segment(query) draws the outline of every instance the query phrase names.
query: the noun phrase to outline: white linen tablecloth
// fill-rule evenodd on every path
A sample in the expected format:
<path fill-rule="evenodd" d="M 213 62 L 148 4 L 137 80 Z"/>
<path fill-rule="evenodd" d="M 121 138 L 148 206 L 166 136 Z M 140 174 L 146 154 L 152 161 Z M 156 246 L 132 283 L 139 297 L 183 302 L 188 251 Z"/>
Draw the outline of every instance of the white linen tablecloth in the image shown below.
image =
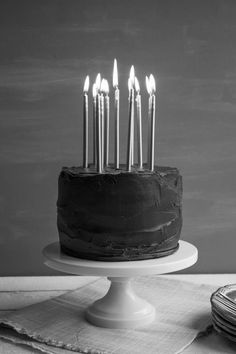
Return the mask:
<path fill-rule="evenodd" d="M 105 279 L 100 279 L 79 289 L 60 296 L 22 309 L 1 317 L 1 323 L 9 326 L 15 330 L 7 333 L 4 328 L 0 333 L 0 337 L 9 339 L 14 337 L 14 333 L 21 333 L 25 336 L 16 335 L 18 341 L 26 341 L 30 345 L 48 353 L 66 353 L 70 350 L 86 353 L 132 354 L 147 353 L 163 354 L 180 353 L 211 323 L 210 308 L 210 295 L 216 288 L 212 286 L 200 285 L 171 279 L 167 279 L 156 276 L 150 277 L 141 277 L 133 281 L 133 285 L 138 295 L 146 299 L 156 307 L 157 315 L 156 320 L 149 326 L 133 330 L 114 330 L 95 327 L 87 322 L 84 318 L 84 308 L 104 295 L 109 286 L 109 282 Z"/>

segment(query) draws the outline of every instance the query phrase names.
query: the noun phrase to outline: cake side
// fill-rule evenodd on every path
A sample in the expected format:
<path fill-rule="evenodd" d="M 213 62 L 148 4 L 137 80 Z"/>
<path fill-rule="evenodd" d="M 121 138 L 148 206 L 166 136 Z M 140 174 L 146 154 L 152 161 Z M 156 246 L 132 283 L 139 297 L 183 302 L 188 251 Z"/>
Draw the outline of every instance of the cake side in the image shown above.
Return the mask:
<path fill-rule="evenodd" d="M 181 206 L 182 196 L 182 178 L 176 168 L 164 167 L 156 167 L 154 171 L 145 170 L 139 171 L 133 168 L 131 173 L 124 170 L 113 170 L 107 169 L 104 174 L 99 174 L 92 170 L 85 171 L 81 168 L 71 167 L 73 168 L 63 168 L 59 177 L 57 209 L 58 207 L 58 215 L 57 222 L 61 247 L 65 253 L 81 258 L 110 261 L 121 261 L 147 259 L 161 257 L 172 253 L 177 249 L 182 225 L 182 210 Z"/>

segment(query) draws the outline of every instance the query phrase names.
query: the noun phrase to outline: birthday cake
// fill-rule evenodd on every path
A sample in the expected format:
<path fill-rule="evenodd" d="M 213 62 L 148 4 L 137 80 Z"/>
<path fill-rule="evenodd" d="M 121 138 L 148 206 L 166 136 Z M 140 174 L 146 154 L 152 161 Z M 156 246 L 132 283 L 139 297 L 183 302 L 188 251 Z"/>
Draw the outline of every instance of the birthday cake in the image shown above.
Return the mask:
<path fill-rule="evenodd" d="M 149 95 L 147 119 L 146 119 L 148 135 L 147 144 L 147 162 L 143 164 L 142 135 L 142 116 L 140 86 L 132 65 L 128 82 L 129 96 L 127 147 L 126 164 L 119 164 L 119 95 L 117 63 L 114 59 L 113 79 L 115 116 L 114 125 L 114 162 L 109 164 L 109 126 L 110 114 L 108 81 L 98 74 L 92 88 L 93 102 L 93 137 L 92 142 L 93 162 L 89 163 L 88 137 L 89 119 L 89 75 L 85 80 L 83 94 L 83 162 L 82 167 L 64 167 L 61 172 L 59 178 L 57 209 L 57 223 L 61 250 L 68 255 L 84 259 L 103 261 L 127 261 L 157 258 L 170 255 L 177 250 L 182 224 L 182 178 L 177 168 L 155 166 L 154 162 L 155 142 L 155 117 L 156 87 L 154 75 L 146 76 L 146 87 Z M 135 146 L 138 152 L 135 157 Z"/>
<path fill-rule="evenodd" d="M 133 166 L 131 172 L 127 172 L 123 165 L 117 170 L 107 167 L 102 174 L 91 168 L 85 169 L 81 167 L 64 167 L 61 172 L 59 178 L 57 209 L 57 221 L 61 250 L 68 255 L 80 258 L 101 261 L 124 261 L 150 259 L 169 255 L 177 250 L 182 224 L 181 204 L 182 200 L 182 178 L 177 168 L 167 167 L 155 167 L 153 172 L 144 168 L 140 170 Z"/>

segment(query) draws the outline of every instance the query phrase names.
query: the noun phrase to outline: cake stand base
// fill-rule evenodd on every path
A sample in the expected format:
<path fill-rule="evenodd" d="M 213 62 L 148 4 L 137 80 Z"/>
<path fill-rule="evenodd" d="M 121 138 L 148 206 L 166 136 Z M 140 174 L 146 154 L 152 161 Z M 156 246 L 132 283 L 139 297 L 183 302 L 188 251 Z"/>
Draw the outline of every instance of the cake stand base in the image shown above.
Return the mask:
<path fill-rule="evenodd" d="M 95 325 L 100 327 L 117 328 L 132 328 L 150 324 L 155 318 L 155 308 L 146 301 L 140 298 L 135 294 L 131 285 L 131 279 L 123 277 L 113 277 L 115 278 L 107 277 L 111 282 L 110 288 L 104 297 L 94 302 L 86 311 L 86 317 L 88 321 Z"/>
<path fill-rule="evenodd" d="M 148 260 L 121 262 L 106 262 L 86 260 L 68 256 L 62 253 L 58 242 L 51 244 L 44 248 L 43 254 L 46 259 L 45 264 L 50 267 L 57 270 L 68 273 L 81 275 L 102 276 L 107 276 L 111 283 L 107 294 L 102 298 L 94 302 L 91 306 L 86 309 L 86 319 L 95 326 L 111 328 L 134 328 L 150 324 L 155 318 L 155 308 L 150 304 L 136 295 L 131 286 L 131 279 L 136 276 L 168 273 L 189 267 L 197 262 L 198 252 L 196 247 L 185 241 L 180 241 L 178 251 L 171 255 L 166 257 Z"/>

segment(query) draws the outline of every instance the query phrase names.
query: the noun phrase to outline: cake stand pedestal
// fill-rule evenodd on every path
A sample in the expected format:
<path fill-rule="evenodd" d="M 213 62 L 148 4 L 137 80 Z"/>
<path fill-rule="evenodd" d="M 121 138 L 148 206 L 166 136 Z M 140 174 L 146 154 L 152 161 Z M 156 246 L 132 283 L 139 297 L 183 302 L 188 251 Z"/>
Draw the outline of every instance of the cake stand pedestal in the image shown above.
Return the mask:
<path fill-rule="evenodd" d="M 96 301 L 86 309 L 86 317 L 89 322 L 99 327 L 116 328 L 134 328 L 150 324 L 155 318 L 155 308 L 145 300 L 138 297 L 132 288 L 131 283 L 131 278 L 137 276 L 168 273 L 180 270 L 191 266 L 197 261 L 198 253 L 197 248 L 191 244 L 185 241 L 179 241 L 179 249 L 172 255 L 160 258 L 136 261 L 112 262 L 105 262 L 80 259 L 68 256 L 60 251 L 60 247 L 59 242 L 53 243 L 44 248 L 43 254 L 46 259 L 45 264 L 49 267 L 63 272 L 80 275 L 93 276 L 106 276 L 111 283 L 107 294 L 102 298 Z"/>

